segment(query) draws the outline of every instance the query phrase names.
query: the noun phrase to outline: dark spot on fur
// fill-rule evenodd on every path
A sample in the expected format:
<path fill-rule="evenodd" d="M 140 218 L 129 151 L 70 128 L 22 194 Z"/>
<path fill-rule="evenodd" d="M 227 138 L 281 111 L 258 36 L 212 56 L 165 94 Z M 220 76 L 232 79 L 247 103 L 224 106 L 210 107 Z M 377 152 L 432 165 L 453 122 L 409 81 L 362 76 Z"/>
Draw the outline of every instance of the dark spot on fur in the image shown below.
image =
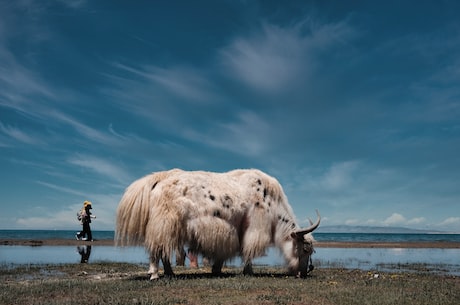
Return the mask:
<path fill-rule="evenodd" d="M 210 199 L 214 201 L 215 200 L 215 196 L 214 195 L 210 195 Z"/>
<path fill-rule="evenodd" d="M 262 183 L 260 179 L 258 179 L 257 182 L 260 186 Z"/>
<path fill-rule="evenodd" d="M 218 217 L 220 217 L 220 212 L 221 211 L 217 210 L 215 212 L 214 210 L 213 216 Z"/>
<path fill-rule="evenodd" d="M 185 187 L 183 191 L 183 196 L 186 196 L 187 190 L 188 192 L 188 187 Z"/>
<path fill-rule="evenodd" d="M 228 209 L 233 203 L 233 202 L 230 196 L 226 194 L 222 197 L 221 198 L 221 202 L 223 207 Z"/>
<path fill-rule="evenodd" d="M 289 220 L 283 217 L 279 216 L 279 219 L 283 222 L 288 223 L 289 221 Z"/>
<path fill-rule="evenodd" d="M 292 223 L 291 226 L 292 230 L 293 229 L 296 227 L 294 223 Z"/>
<path fill-rule="evenodd" d="M 265 189 L 264 187 L 263 196 L 265 199 L 266 197 L 268 192 L 266 187 Z"/>
<path fill-rule="evenodd" d="M 269 200 L 268 205 L 270 208 L 271 206 L 271 202 Z"/>
<path fill-rule="evenodd" d="M 158 183 L 159 182 L 155 182 L 151 189 L 152 190 L 155 188 Z"/>
<path fill-rule="evenodd" d="M 257 203 L 256 201 L 255 206 L 258 207 L 260 203 L 258 201 Z"/>

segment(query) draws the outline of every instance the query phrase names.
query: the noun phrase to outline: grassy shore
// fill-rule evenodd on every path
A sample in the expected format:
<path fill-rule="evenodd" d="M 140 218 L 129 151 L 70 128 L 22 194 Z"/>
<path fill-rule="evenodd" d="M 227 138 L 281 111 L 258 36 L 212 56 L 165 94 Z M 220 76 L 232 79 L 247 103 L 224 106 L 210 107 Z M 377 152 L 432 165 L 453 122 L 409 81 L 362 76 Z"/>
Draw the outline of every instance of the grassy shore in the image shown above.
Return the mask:
<path fill-rule="evenodd" d="M 164 278 L 153 282 L 149 281 L 146 273 L 147 265 L 102 262 L 88 264 L 38 265 L 11 267 L 1 265 L 0 286 L 0 304 L 139 304 L 326 304 L 373 304 L 457 304 L 460 299 L 460 277 L 439 275 L 432 272 L 424 272 L 423 268 L 409 273 L 387 273 L 355 270 L 319 268 L 314 270 L 308 278 L 302 279 L 286 276 L 284 268 L 262 267 L 255 268 L 256 275 L 252 277 L 242 276 L 240 268 L 225 269 L 221 277 L 211 277 L 208 268 L 198 269 L 176 268 L 176 278 Z"/>

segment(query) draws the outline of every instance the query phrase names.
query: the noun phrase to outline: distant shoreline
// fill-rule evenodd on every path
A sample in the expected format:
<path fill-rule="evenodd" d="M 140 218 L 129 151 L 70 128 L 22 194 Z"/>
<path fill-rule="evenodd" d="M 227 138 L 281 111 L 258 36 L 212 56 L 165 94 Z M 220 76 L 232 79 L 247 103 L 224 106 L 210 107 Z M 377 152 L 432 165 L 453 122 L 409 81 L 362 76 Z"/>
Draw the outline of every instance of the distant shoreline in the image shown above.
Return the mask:
<path fill-rule="evenodd" d="M 329 242 L 316 242 L 314 247 L 321 248 L 429 248 L 452 249 L 460 249 L 460 242 L 439 241 L 429 242 L 419 241 L 421 242 L 340 242 L 336 242 L 333 241 Z M 106 246 L 115 246 L 114 240 L 109 239 L 95 240 L 91 242 L 89 241 L 81 241 L 73 239 L 35 239 L 37 240 L 29 239 L 0 239 L 0 246 L 74 246 L 83 245 Z"/>

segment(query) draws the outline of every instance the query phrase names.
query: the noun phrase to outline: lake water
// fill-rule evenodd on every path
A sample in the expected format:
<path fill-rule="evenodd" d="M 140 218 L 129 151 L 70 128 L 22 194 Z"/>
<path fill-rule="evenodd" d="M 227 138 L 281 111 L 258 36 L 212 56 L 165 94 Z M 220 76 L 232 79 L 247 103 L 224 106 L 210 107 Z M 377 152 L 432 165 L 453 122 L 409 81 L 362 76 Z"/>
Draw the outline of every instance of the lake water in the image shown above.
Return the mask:
<path fill-rule="evenodd" d="M 460 234 L 408 234 L 404 233 L 400 234 L 388 233 L 315 233 L 314 236 L 317 241 L 324 242 L 332 241 L 343 242 L 414 242 L 421 241 L 428 242 L 445 241 L 460 242 Z M 0 239 L 27 239 L 31 240 L 50 239 L 73 239 L 77 231 L 65 230 L 0 230 Z M 114 231 L 93 231 L 93 238 L 101 240 L 105 240 L 109 239 L 113 240 L 114 236 Z"/>
<path fill-rule="evenodd" d="M 406 270 L 408 264 L 421 264 L 428 269 L 436 267 L 434 272 L 460 275 L 460 249 L 426 249 L 404 248 L 316 248 L 316 252 L 313 257 L 313 264 L 320 268 L 335 267 L 378 271 L 401 270 Z M 13 266 L 19 264 L 38 264 L 79 263 L 87 259 L 88 263 L 105 261 L 116 262 L 125 262 L 143 264 L 148 264 L 148 255 L 142 247 L 126 247 L 122 248 L 110 246 L 40 246 L 36 247 L 26 246 L 0 246 L 0 264 Z M 316 233 L 315 238 L 319 241 L 395 241 L 399 242 L 412 241 L 460 241 L 460 235 L 456 234 L 367 234 L 345 233 Z M 0 240 L 9 238 L 34 240 L 58 238 L 73 238 L 75 231 L 24 231 L 0 230 Z M 265 256 L 255 260 L 253 264 L 275 266 L 284 265 L 284 261 L 277 249 L 271 247 Z M 96 231 L 92 234 L 97 239 L 113 239 L 113 231 Z M 226 264 L 228 265 L 240 267 L 242 261 L 238 258 Z"/>

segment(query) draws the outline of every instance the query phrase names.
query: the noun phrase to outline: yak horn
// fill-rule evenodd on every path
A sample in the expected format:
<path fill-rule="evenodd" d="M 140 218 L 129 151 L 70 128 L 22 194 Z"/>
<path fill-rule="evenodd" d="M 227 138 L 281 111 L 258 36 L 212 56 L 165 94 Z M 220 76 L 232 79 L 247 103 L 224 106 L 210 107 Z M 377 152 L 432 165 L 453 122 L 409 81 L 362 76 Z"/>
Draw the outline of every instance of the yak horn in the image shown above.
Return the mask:
<path fill-rule="evenodd" d="M 316 211 L 318 218 L 316 222 L 316 223 L 313 224 L 311 220 L 309 218 L 310 224 L 311 225 L 307 228 L 301 229 L 295 232 L 296 235 L 298 236 L 302 236 L 308 233 L 312 232 L 318 227 L 320 223 L 321 217 L 317 209 Z"/>

